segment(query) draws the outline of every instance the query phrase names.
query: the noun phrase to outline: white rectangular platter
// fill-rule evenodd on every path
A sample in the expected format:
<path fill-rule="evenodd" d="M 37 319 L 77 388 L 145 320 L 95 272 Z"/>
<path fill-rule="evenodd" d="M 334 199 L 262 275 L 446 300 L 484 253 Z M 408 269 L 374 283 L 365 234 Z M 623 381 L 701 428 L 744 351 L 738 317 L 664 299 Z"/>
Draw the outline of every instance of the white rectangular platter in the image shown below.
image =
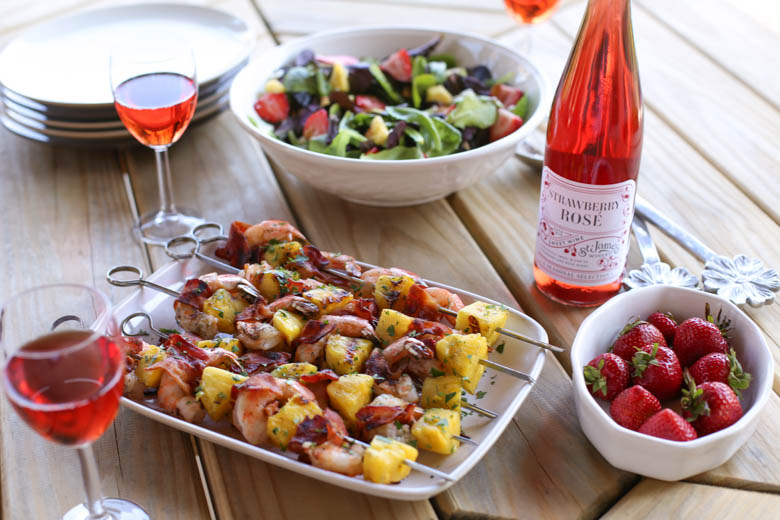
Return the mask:
<path fill-rule="evenodd" d="M 445 490 L 454 483 L 414 471 L 399 484 L 389 485 L 378 484 L 320 469 L 293 459 L 294 455 L 277 450 L 252 445 L 243 440 L 226 418 L 219 423 L 209 422 L 193 424 L 155 409 L 152 403 L 123 397 L 122 404 L 132 410 L 169 426 L 241 453 L 321 481 L 355 491 L 391 499 L 408 500 L 426 499 Z M 498 413 L 498 418 L 491 419 L 467 411 L 462 421 L 462 431 L 477 442 L 479 446 L 462 445 L 454 455 L 442 456 L 421 450 L 418 461 L 447 473 L 457 480 L 461 478 L 476 464 L 498 439 L 531 390 L 531 384 L 487 368 L 478 388 L 479 398 L 465 394 L 470 402 Z M 133 312 L 143 311 L 151 316 L 155 327 L 178 328 L 174 318 L 172 297 L 148 288 L 134 290 L 116 306 L 115 314 L 120 321 Z M 491 360 L 527 373 L 535 380 L 539 377 L 545 361 L 545 350 L 502 335 L 497 344 L 504 343 L 503 353 L 495 351 L 490 354 Z M 168 263 L 146 279 L 178 291 L 186 280 L 216 270 L 212 267 L 195 260 Z M 520 312 L 510 308 L 510 315 L 506 327 L 538 340 L 547 342 L 547 333 L 537 322 Z M 459 295 L 466 306 L 477 299 L 490 303 L 498 303 L 446 285 L 426 280 L 429 285 L 442 287 Z M 139 330 L 149 326 L 139 319 L 137 326 Z M 145 338 L 156 343 L 159 338 Z"/>

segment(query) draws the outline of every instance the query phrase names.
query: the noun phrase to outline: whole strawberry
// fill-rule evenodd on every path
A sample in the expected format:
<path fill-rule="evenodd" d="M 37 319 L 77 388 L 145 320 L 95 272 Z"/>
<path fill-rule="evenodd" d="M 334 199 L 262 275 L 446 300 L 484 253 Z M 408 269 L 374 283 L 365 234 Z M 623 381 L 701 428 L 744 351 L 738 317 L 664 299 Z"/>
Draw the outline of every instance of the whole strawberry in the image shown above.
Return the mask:
<path fill-rule="evenodd" d="M 695 362 L 704 355 L 715 352 L 728 353 L 728 344 L 724 334 L 728 327 L 728 322 L 719 322 L 718 326 L 709 311 L 709 304 L 705 310 L 707 319 L 695 317 L 684 321 L 677 326 L 673 343 L 675 351 L 682 366 L 687 367 Z"/>
<path fill-rule="evenodd" d="M 610 406 L 610 414 L 615 421 L 620 425 L 631 430 L 637 431 L 646 420 L 660 410 L 661 406 L 659 400 L 652 394 L 642 386 L 635 385 L 624 390 L 613 399 Z"/>
<path fill-rule="evenodd" d="M 591 393 L 595 396 L 602 399 L 611 400 L 627 386 L 629 381 L 629 368 L 628 363 L 621 358 L 611 353 L 606 353 L 598 356 L 589 362 L 583 369 L 585 381 Z"/>
<path fill-rule="evenodd" d="M 683 396 L 681 403 L 683 410 L 683 416 L 690 422 L 700 437 L 723 429 L 733 424 L 741 418 L 743 412 L 738 398 L 732 389 L 726 384 L 719 382 L 706 382 L 697 386 L 690 376 L 686 373 L 686 378 L 689 388 L 683 391 Z"/>
<path fill-rule="evenodd" d="M 681 366 L 675 354 L 672 350 L 657 343 L 642 346 L 640 350 L 635 353 L 632 362 L 632 384 L 643 386 L 661 401 L 672 398 L 677 396 L 682 385 L 683 378 Z"/>
<path fill-rule="evenodd" d="M 690 423 L 678 414 L 669 408 L 665 408 L 652 416 L 639 428 L 639 432 L 645 434 L 665 439 L 676 441 L 687 441 L 697 439 L 697 433 Z"/>
<path fill-rule="evenodd" d="M 647 317 L 647 322 L 656 327 L 662 334 L 668 344 L 672 344 L 674 339 L 677 323 L 671 313 L 661 312 L 656 312 Z"/>
<path fill-rule="evenodd" d="M 636 319 L 628 323 L 622 330 L 612 346 L 612 352 L 630 363 L 634 355 L 641 346 L 648 344 L 659 343 L 659 345 L 666 347 L 667 343 L 662 333 L 653 325 L 647 322 Z"/>
<path fill-rule="evenodd" d="M 741 391 L 749 387 L 752 376 L 748 373 L 744 372 L 741 365 L 737 359 L 733 348 L 728 354 L 718 353 L 711 353 L 702 357 L 689 367 L 689 371 L 696 384 L 700 384 L 706 382 L 721 382 L 729 385 L 736 394 L 740 397 Z"/>

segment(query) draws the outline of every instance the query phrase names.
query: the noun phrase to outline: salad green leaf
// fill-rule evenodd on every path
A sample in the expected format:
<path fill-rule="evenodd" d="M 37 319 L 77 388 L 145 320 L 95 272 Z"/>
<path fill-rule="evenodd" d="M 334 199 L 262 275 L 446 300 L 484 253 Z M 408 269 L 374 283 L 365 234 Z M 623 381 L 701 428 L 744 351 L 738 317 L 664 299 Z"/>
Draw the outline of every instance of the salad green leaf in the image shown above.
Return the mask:
<path fill-rule="evenodd" d="M 416 159 L 420 159 L 424 158 L 423 154 L 417 146 L 413 147 L 395 146 L 395 147 L 370 154 L 363 154 L 359 157 L 362 159 L 377 160 L 395 160 Z"/>
<path fill-rule="evenodd" d="M 512 110 L 513 113 L 518 116 L 522 119 L 525 120 L 527 114 L 528 108 L 529 103 L 528 96 L 524 94 L 517 102 Z"/>
<path fill-rule="evenodd" d="M 447 74 L 447 64 L 442 61 L 430 61 L 428 65 L 428 69 L 430 73 L 434 75 L 438 84 L 442 83 L 446 80 Z"/>
<path fill-rule="evenodd" d="M 426 73 L 413 77 L 412 82 L 412 96 L 414 107 L 418 109 L 421 105 L 425 92 L 428 88 L 437 84 L 435 75 Z"/>
<path fill-rule="evenodd" d="M 447 122 L 458 128 L 464 128 L 468 126 L 474 126 L 481 129 L 488 128 L 494 124 L 497 118 L 498 110 L 495 99 L 476 95 L 472 89 L 466 89 L 455 100 L 455 109 L 450 112 L 447 116 Z"/>
<path fill-rule="evenodd" d="M 387 107 L 387 111 L 390 116 L 410 123 L 414 123 L 418 125 L 425 142 L 424 151 L 428 156 L 434 153 L 438 153 L 442 148 L 441 137 L 430 116 L 426 113 L 420 110 L 408 107 Z"/>
<path fill-rule="evenodd" d="M 514 79 L 515 74 L 511 72 L 507 72 L 506 74 L 497 79 L 491 79 L 486 81 L 485 84 L 490 87 L 497 84 L 506 84 L 511 83 Z"/>
<path fill-rule="evenodd" d="M 321 96 L 328 96 L 330 92 L 331 87 L 321 68 L 316 67 L 315 77 L 316 81 L 317 93 Z"/>
<path fill-rule="evenodd" d="M 404 102 L 402 98 L 394 89 L 391 84 L 382 71 L 377 63 L 371 63 L 369 66 L 369 70 L 387 95 L 389 99 L 396 103 Z"/>
<path fill-rule="evenodd" d="M 424 146 L 425 141 L 421 133 L 414 128 L 407 126 L 404 130 L 404 134 L 410 137 L 414 141 L 417 146 Z"/>
<path fill-rule="evenodd" d="M 427 59 L 423 56 L 417 56 L 413 58 L 412 67 L 412 76 L 413 78 L 426 72 L 427 63 Z"/>
<path fill-rule="evenodd" d="M 437 151 L 433 150 L 427 154 L 430 157 L 448 155 L 456 151 L 460 146 L 462 140 L 462 136 L 460 131 L 452 125 L 441 119 L 433 117 L 432 120 L 436 129 L 440 136 L 442 146 L 440 150 Z"/>

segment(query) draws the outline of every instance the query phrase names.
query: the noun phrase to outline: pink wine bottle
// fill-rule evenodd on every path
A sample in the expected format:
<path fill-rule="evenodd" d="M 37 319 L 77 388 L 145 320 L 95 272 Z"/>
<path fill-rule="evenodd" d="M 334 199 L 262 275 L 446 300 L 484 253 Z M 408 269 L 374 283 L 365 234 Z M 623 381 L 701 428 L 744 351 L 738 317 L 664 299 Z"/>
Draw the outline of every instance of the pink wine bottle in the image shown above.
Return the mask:
<path fill-rule="evenodd" d="M 581 306 L 599 305 L 618 292 L 624 274 L 642 145 L 643 127 L 643 112 L 630 12 L 630 0 L 589 0 L 584 18 L 563 75 L 557 88 L 549 119 L 540 200 L 539 218 L 534 265 L 535 282 L 542 293 L 559 302 Z"/>

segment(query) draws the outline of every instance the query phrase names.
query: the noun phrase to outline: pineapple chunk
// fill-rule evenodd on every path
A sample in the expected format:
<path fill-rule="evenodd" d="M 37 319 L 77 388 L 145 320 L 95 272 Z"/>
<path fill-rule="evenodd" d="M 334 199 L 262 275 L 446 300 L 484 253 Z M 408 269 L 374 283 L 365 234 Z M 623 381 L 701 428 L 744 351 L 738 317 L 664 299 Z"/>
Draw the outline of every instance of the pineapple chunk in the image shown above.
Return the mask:
<path fill-rule="evenodd" d="M 395 276 L 381 275 L 376 281 L 374 287 L 374 295 L 377 306 L 381 309 L 390 308 L 401 311 L 405 310 L 407 296 L 411 287 L 415 282 L 411 277 L 405 276 Z"/>
<path fill-rule="evenodd" d="M 277 268 L 279 269 L 269 270 L 262 273 L 258 286 L 258 290 L 265 299 L 269 301 L 275 300 L 289 292 L 289 282 L 298 278 L 298 274 L 285 269 Z"/>
<path fill-rule="evenodd" d="M 391 309 L 384 309 L 381 313 L 376 329 L 376 336 L 386 345 L 388 345 L 397 339 L 405 335 L 413 322 L 413 318 Z"/>
<path fill-rule="evenodd" d="M 332 72 L 329 81 L 329 83 L 334 91 L 349 92 L 348 70 L 340 63 L 337 62 L 333 64 Z"/>
<path fill-rule="evenodd" d="M 363 457 L 363 475 L 366 480 L 383 484 L 389 484 L 401 481 L 410 473 L 411 468 L 404 463 L 405 459 L 416 461 L 418 454 L 418 450 L 410 445 L 378 435 L 372 439 L 370 446 L 366 450 Z"/>
<path fill-rule="evenodd" d="M 351 427 L 355 425 L 357 412 L 371 401 L 372 391 L 374 380 L 370 375 L 364 374 L 350 374 L 342 376 L 328 385 L 326 390 L 332 407 L 341 414 L 347 426 Z"/>
<path fill-rule="evenodd" d="M 229 337 L 231 338 L 216 338 L 212 340 L 203 340 L 198 342 L 197 346 L 201 348 L 208 349 L 221 348 L 240 356 L 244 354 L 243 346 L 237 338 Z"/>
<path fill-rule="evenodd" d="M 436 103 L 440 105 L 450 105 L 453 101 L 453 97 L 449 91 L 442 85 L 435 85 L 426 89 L 426 101 L 432 103 Z"/>
<path fill-rule="evenodd" d="M 265 88 L 265 92 L 272 94 L 285 93 L 285 88 L 283 83 L 277 79 L 272 79 L 266 82 Z"/>
<path fill-rule="evenodd" d="M 424 380 L 421 395 L 420 404 L 424 409 L 435 408 L 440 408 L 460 411 L 462 393 L 461 378 L 455 375 L 446 375 L 437 377 L 428 377 Z"/>
<path fill-rule="evenodd" d="M 364 365 L 370 354 L 373 347 L 372 342 L 368 340 L 345 337 L 337 334 L 331 334 L 328 338 L 325 351 L 327 366 L 339 375 L 343 375 L 362 372 Z"/>
<path fill-rule="evenodd" d="M 135 370 L 136 377 L 147 387 L 158 387 L 162 376 L 162 368 L 156 368 L 149 370 L 146 368 L 162 360 L 166 357 L 166 353 L 161 347 L 154 345 L 146 344 L 140 353 L 140 357 Z"/>
<path fill-rule="evenodd" d="M 234 322 L 236 314 L 240 313 L 247 305 L 244 301 L 238 298 L 233 298 L 227 290 L 220 288 L 214 292 L 214 294 L 203 303 L 203 312 L 217 318 L 217 329 L 221 332 L 230 334 L 235 333 L 235 324 Z"/>
<path fill-rule="evenodd" d="M 508 317 L 508 311 L 501 306 L 494 304 L 488 304 L 479 300 L 462 308 L 458 313 L 456 321 L 456 329 L 460 330 L 466 333 L 479 333 L 484 336 L 487 340 L 488 345 L 493 345 L 498 338 L 498 333 L 496 329 L 505 327 Z"/>
<path fill-rule="evenodd" d="M 416 421 L 411 430 L 419 448 L 446 455 L 454 453 L 459 445 L 459 440 L 452 436 L 460 434 L 460 411 L 433 408 L 425 411 L 422 417 Z"/>
<path fill-rule="evenodd" d="M 209 366 L 204 369 L 202 374 L 200 388 L 196 394 L 196 396 L 201 402 L 205 410 L 213 420 L 218 421 L 231 411 L 233 404 L 233 400 L 231 396 L 232 387 L 237 384 L 244 381 L 246 377 L 215 367 Z"/>
<path fill-rule="evenodd" d="M 295 433 L 298 424 L 308 418 L 323 414 L 316 401 L 309 401 L 299 395 L 295 395 L 285 403 L 279 411 L 268 419 L 267 426 L 267 433 L 272 442 L 284 450 Z"/>
<path fill-rule="evenodd" d="M 274 369 L 271 373 L 272 376 L 287 379 L 298 379 L 300 376 L 308 374 L 314 374 L 319 370 L 315 365 L 305 362 L 300 362 L 298 363 L 289 363 L 281 365 Z"/>
<path fill-rule="evenodd" d="M 372 120 L 366 133 L 365 137 L 369 139 L 379 146 L 383 146 L 386 144 L 389 134 L 388 128 L 383 119 L 380 115 L 376 115 Z"/>
<path fill-rule="evenodd" d="M 478 363 L 480 359 L 487 359 L 487 342 L 484 336 L 477 334 L 462 335 L 458 334 L 451 334 L 436 342 L 436 357 L 443 363 L 446 373 L 462 377 L 462 387 L 468 392 L 473 394 L 484 371 L 484 367 Z"/>
<path fill-rule="evenodd" d="M 289 346 L 300 334 L 304 325 L 303 317 L 296 313 L 282 309 L 275 312 L 271 322 L 273 326 L 283 334 Z"/>
<path fill-rule="evenodd" d="M 310 290 L 303 293 L 303 297 L 319 307 L 322 315 L 327 315 L 346 306 L 353 298 L 353 294 L 345 290 L 331 286 L 323 286 L 323 287 Z"/>
<path fill-rule="evenodd" d="M 264 254 L 264 260 L 273 267 L 279 267 L 285 265 L 290 259 L 299 255 L 302 249 L 302 245 L 298 242 L 283 242 L 281 243 L 273 243 L 269 245 Z"/>

